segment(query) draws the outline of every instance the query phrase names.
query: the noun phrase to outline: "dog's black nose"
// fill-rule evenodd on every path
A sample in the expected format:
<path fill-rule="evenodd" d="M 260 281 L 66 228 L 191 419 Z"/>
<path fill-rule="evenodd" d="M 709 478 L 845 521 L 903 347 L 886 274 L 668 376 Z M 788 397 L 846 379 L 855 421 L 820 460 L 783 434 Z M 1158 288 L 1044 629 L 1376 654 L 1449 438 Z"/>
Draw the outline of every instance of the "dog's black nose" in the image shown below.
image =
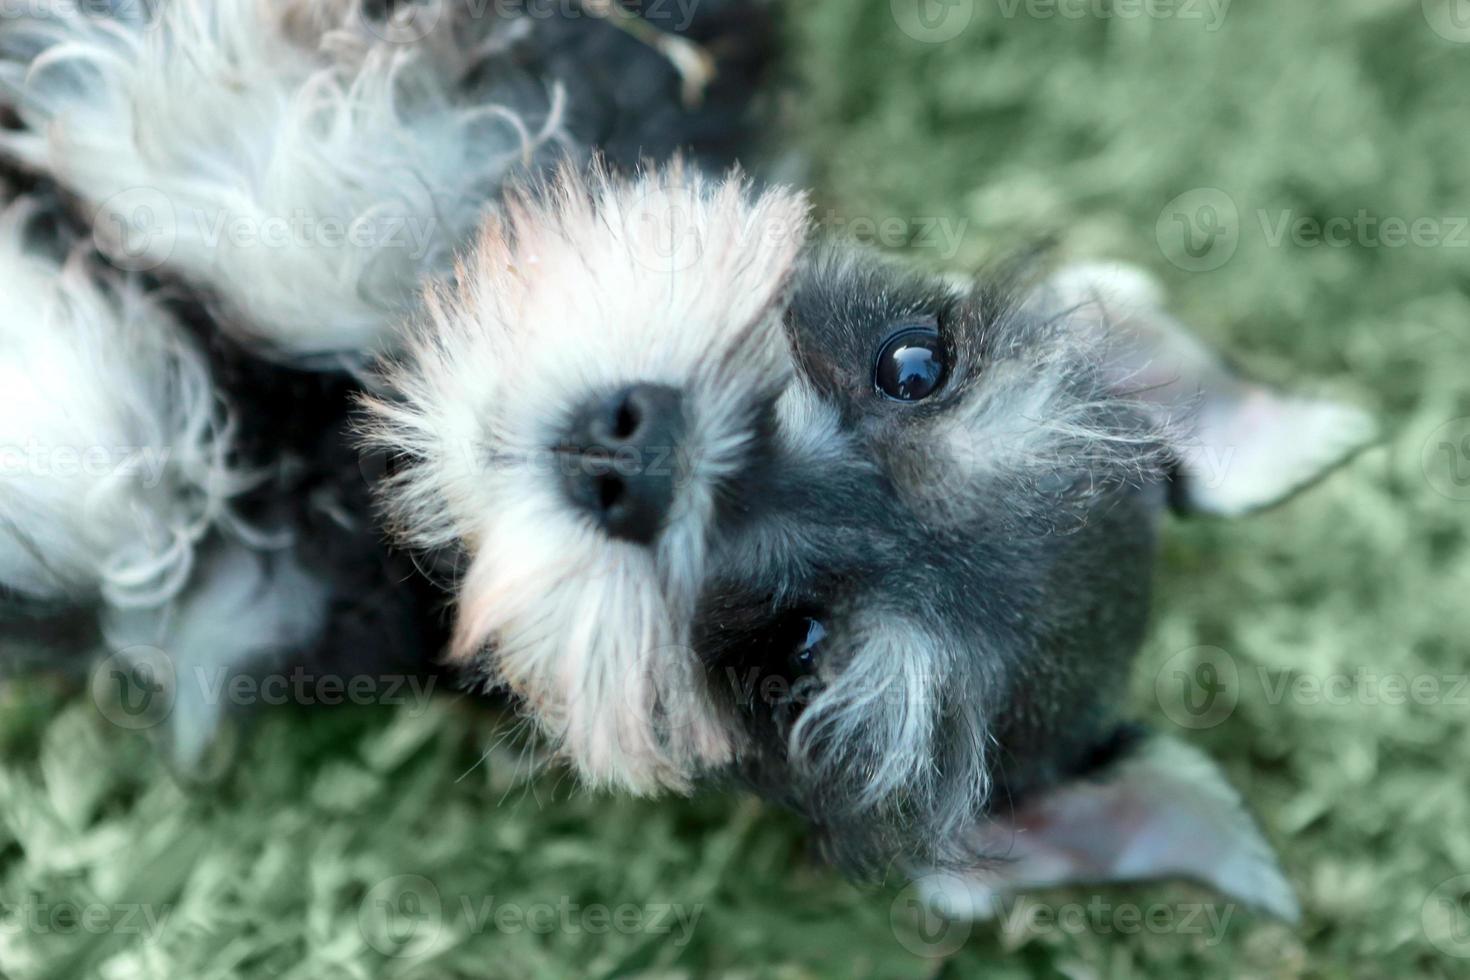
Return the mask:
<path fill-rule="evenodd" d="M 674 499 L 679 443 L 684 431 L 681 393 L 673 387 L 653 384 L 637 384 L 589 402 L 574 414 L 559 451 L 565 488 L 571 500 L 592 515 L 610 536 L 643 544 L 651 544 L 663 527 Z"/>

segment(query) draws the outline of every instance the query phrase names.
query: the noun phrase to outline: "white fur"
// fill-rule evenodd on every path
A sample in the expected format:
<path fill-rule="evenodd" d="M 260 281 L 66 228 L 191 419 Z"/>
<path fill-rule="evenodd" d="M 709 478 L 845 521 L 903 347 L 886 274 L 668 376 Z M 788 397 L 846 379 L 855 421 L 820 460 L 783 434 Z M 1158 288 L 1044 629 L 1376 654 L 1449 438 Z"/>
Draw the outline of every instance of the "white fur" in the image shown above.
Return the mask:
<path fill-rule="evenodd" d="M 1166 427 L 1186 478 L 1185 491 L 1190 506 L 1209 513 L 1236 516 L 1274 504 L 1308 484 L 1376 439 L 1377 427 L 1371 416 L 1360 408 L 1336 401 L 1288 395 L 1238 376 L 1164 310 L 1162 288 L 1142 270 L 1120 264 L 1086 263 L 1063 268 L 1031 301 L 1039 307 L 1063 314 L 1084 335 L 1092 335 L 1104 350 L 1109 384 L 1116 390 L 1136 392 Z"/>
<path fill-rule="evenodd" d="M 784 391 L 776 404 L 777 425 L 784 445 L 792 456 L 803 461 L 803 465 L 814 467 L 842 462 L 851 458 L 853 450 L 848 436 L 843 432 L 841 417 L 835 406 L 823 400 L 818 392 L 799 374 Z"/>
<path fill-rule="evenodd" d="M 979 825 L 970 832 L 977 850 L 996 859 L 994 867 L 974 873 L 942 872 L 918 877 L 931 907 L 946 909 L 953 918 L 989 918 L 1000 913 L 1003 898 L 1017 892 L 1069 884 L 1134 881 L 1173 876 L 1191 877 L 1289 921 L 1299 919 L 1299 905 L 1269 845 L 1216 764 L 1197 749 L 1175 739 L 1155 736 L 1102 780 L 1075 780 L 1018 812 L 1014 820 L 998 820 Z"/>
<path fill-rule="evenodd" d="M 1095 477 L 1094 491 L 1124 483 L 1142 484 L 1158 472 L 1163 460 L 1162 448 L 1172 433 L 1172 420 L 1134 399 L 1110 369 L 1112 356 L 1108 333 L 1083 327 L 1055 295 L 1044 290 L 985 326 L 987 334 L 954 354 L 976 378 L 964 397 L 926 427 L 892 433 L 893 476 L 897 492 L 926 519 L 937 524 L 963 524 L 1000 503 L 1027 508 L 1040 527 L 1055 519 L 1065 526 L 1076 518 L 1059 512 L 1054 495 L 1036 489 L 1086 474 Z M 975 284 L 954 282 L 955 293 L 969 299 Z"/>
<path fill-rule="evenodd" d="M 844 626 L 839 642 L 852 655 L 822 672 L 823 687 L 790 730 L 788 753 L 795 773 L 815 786 L 851 786 L 845 797 L 829 799 L 836 815 L 848 820 L 917 819 L 939 839 L 931 843 L 936 853 L 948 853 L 947 843 L 971 825 L 991 791 L 986 763 L 989 734 L 986 718 L 989 679 L 977 667 L 973 639 L 956 643 L 895 611 L 857 610 Z"/>
<path fill-rule="evenodd" d="M 502 19 L 476 17 L 478 33 L 453 31 L 448 0 L 431 4 L 436 30 L 418 43 L 393 43 L 368 30 L 357 0 L 312 6 L 297 0 L 151 0 L 133 18 L 100 18 L 84 3 L 36 0 L 42 13 L 8 21 L 0 29 L 0 88 L 16 100 L 26 129 L 0 133 L 0 150 L 58 180 L 88 203 L 96 239 L 113 260 L 130 269 L 168 268 L 215 295 L 223 305 L 221 324 L 267 351 L 298 358 L 348 354 L 386 345 L 394 322 L 410 308 L 425 274 L 446 272 L 454 249 L 466 242 L 505 177 L 558 135 L 559 100 L 553 97 L 545 119 L 529 120 L 500 105 L 466 103 L 456 90 L 461 75 Z"/>
<path fill-rule="evenodd" d="M 983 484 L 989 479 L 1037 478 L 1061 469 L 1072 472 L 1085 467 L 1104 472 L 1108 466 L 1121 467 L 1140 477 L 1152 463 L 1158 430 L 1152 427 L 1123 428 L 1110 424 L 1111 415 L 1127 403 L 1102 388 L 1098 365 L 1105 356 L 1101 347 L 1062 327 L 1033 349 L 1015 351 L 987 368 L 981 394 L 939 425 L 939 442 L 947 451 L 937 474 L 925 473 L 928 495 L 943 487 L 946 501 L 984 496 Z"/>
<path fill-rule="evenodd" d="M 22 199 L 0 215 L 0 423 L 0 584 L 28 595 L 47 598 L 85 598 L 98 594 L 118 606 L 158 605 L 179 591 L 189 576 L 196 546 L 245 481 L 227 467 L 228 433 L 202 358 L 159 304 L 134 279 L 109 273 L 78 253 L 61 262 L 36 249 L 28 230 L 36 205 Z"/>
<path fill-rule="evenodd" d="M 284 652 L 297 652 L 315 640 L 325 619 L 327 594 L 324 584 L 310 577 L 289 553 L 266 556 L 231 540 L 212 548 L 199 566 L 188 588 L 169 605 L 155 609 L 108 610 L 103 619 L 103 632 L 109 648 L 124 656 L 146 657 L 171 700 L 166 718 L 174 760 L 190 768 L 198 763 L 231 703 L 230 679 L 253 662 Z"/>
<path fill-rule="evenodd" d="M 781 390 L 793 371 L 778 306 L 807 229 L 806 204 L 790 191 L 753 194 L 736 177 L 714 184 L 675 165 L 635 181 L 612 183 L 596 172 L 587 180 L 568 167 L 538 201 L 512 200 L 507 223 L 492 219 L 451 287 L 437 286 L 403 364 L 388 373 L 387 383 L 399 399 L 376 401 L 376 442 L 414 463 L 392 486 L 389 500 L 403 536 L 422 547 L 463 543 L 472 558 L 461 587 L 455 650 L 466 657 L 489 645 L 497 677 L 512 687 L 590 781 L 646 791 L 662 786 L 683 787 L 694 770 L 729 759 L 733 739 L 705 708 L 702 675 L 685 635 L 705 570 L 705 540 L 718 482 L 741 466 L 755 426 L 753 392 Z M 678 460 L 678 491 L 669 523 L 654 550 L 612 540 L 564 501 L 548 447 L 559 442 L 561 421 L 586 398 L 634 382 L 664 383 L 682 390 L 688 429 Z"/>

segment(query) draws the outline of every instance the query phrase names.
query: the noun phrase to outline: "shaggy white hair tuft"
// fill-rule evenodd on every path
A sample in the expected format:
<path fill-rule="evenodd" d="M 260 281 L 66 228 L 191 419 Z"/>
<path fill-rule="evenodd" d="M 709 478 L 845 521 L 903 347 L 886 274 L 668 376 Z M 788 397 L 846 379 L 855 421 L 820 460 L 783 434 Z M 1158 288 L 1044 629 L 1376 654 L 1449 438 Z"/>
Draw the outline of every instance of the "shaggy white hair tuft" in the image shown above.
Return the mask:
<path fill-rule="evenodd" d="M 455 30 L 452 3 L 435 0 L 437 28 L 414 43 L 399 43 L 392 26 L 369 21 L 358 0 L 311 6 L 296 0 L 150 0 L 126 15 L 100 16 L 91 5 L 37 0 L 38 12 L 0 24 L 0 88 L 15 104 L 25 128 L 0 132 L 0 150 L 63 184 L 88 205 L 95 239 L 113 261 L 133 271 L 166 266 L 220 301 L 222 326 L 276 356 L 333 360 L 384 346 L 396 321 L 411 308 L 424 275 L 447 271 L 454 250 L 466 242 L 507 175 L 557 140 L 562 108 L 559 91 L 550 93 L 544 118 L 531 121 L 509 108 L 461 97 L 463 79 L 493 32 L 514 21 L 504 16 L 475 18 L 475 31 Z"/>
<path fill-rule="evenodd" d="M 110 273 L 78 251 L 60 260 L 36 245 L 36 203 L 22 198 L 0 214 L 0 350 L 0 393 L 0 586 L 41 599 L 84 599 L 98 594 L 113 606 L 157 606 L 180 591 L 191 574 L 196 546 L 248 481 L 227 464 L 229 430 L 202 357 L 164 309 L 134 278 Z"/>

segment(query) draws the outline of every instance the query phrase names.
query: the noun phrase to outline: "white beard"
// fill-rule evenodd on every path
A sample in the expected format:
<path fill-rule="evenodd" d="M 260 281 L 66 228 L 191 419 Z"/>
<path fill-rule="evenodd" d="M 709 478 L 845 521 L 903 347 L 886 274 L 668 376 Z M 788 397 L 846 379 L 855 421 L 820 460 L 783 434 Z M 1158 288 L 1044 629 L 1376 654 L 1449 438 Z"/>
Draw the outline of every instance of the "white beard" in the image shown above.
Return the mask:
<path fill-rule="evenodd" d="M 792 357 L 779 314 L 786 286 L 807 232 L 806 201 L 784 189 L 755 196 L 737 177 L 710 183 L 676 165 L 625 184 L 566 168 L 544 196 L 510 200 L 507 221 L 490 220 L 453 286 L 432 289 L 426 318 L 411 335 L 406 358 L 383 379 L 398 398 L 375 400 L 373 441 L 413 464 L 391 482 L 387 500 L 402 537 L 424 548 L 463 545 L 471 561 L 461 586 L 454 652 L 463 659 L 489 646 L 493 676 L 516 691 L 589 781 L 641 791 L 686 786 L 694 771 L 729 760 L 735 738 L 707 710 L 702 672 L 687 644 L 694 603 L 707 574 L 705 544 L 718 483 L 745 463 L 753 434 L 756 392 L 778 393 L 792 374 Z M 546 449 L 558 440 L 558 420 L 590 396 L 634 382 L 670 385 L 682 392 L 689 425 L 675 465 L 678 490 L 666 530 L 651 550 L 608 538 L 564 501 Z"/>

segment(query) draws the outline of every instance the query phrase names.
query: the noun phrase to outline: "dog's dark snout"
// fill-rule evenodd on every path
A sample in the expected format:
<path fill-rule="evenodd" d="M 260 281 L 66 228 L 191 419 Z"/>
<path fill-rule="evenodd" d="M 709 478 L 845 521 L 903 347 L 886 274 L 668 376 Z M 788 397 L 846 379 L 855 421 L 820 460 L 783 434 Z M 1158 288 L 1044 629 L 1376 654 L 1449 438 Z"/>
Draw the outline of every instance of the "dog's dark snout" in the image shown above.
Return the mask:
<path fill-rule="evenodd" d="M 636 384 L 588 402 L 574 414 L 560 448 L 564 484 L 571 501 L 592 515 L 610 536 L 643 544 L 652 543 L 666 522 L 675 494 L 679 443 L 685 429 L 680 390 L 655 384 Z"/>

